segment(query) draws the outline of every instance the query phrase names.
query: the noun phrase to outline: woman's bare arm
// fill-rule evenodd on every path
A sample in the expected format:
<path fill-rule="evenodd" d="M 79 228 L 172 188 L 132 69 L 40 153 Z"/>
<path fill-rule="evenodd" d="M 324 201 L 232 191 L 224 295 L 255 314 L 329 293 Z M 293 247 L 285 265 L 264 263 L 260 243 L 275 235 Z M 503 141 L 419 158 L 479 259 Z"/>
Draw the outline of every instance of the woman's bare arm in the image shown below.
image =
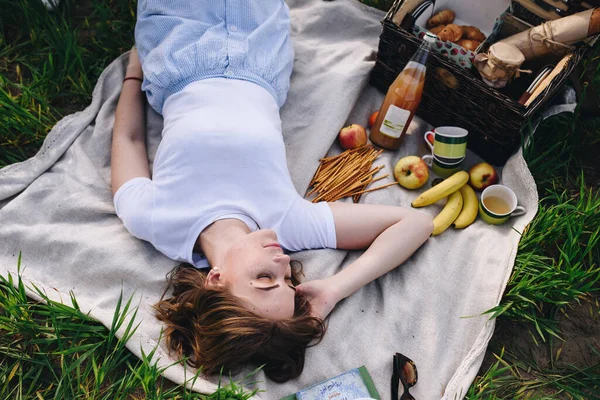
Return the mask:
<path fill-rule="evenodd" d="M 342 203 L 331 204 L 336 227 L 337 245 L 339 249 L 355 249 L 368 248 L 355 262 L 331 278 L 341 292 L 342 298 L 347 297 L 360 288 L 402 264 L 429 238 L 433 229 L 433 225 L 431 217 L 419 211 L 399 207 L 379 205 L 362 205 Z"/>
<path fill-rule="evenodd" d="M 136 177 L 150 177 L 145 139 L 144 99 L 140 80 L 131 79 L 124 81 L 122 90 L 116 110 L 113 132 L 111 166 L 113 195 L 127 181 Z M 130 60 L 127 68 L 126 77 L 135 77 L 142 78 L 142 71 L 137 52 L 134 48 L 130 55 Z"/>
<path fill-rule="evenodd" d="M 334 217 L 338 248 L 350 250 L 368 248 L 355 262 L 335 275 L 324 280 L 308 282 L 298 286 L 297 290 L 309 298 L 313 314 L 324 319 L 334 307 L 337 302 L 349 296 L 367 284 L 402 264 L 428 239 L 433 229 L 432 217 L 419 211 L 392 206 L 339 203 L 329 203 Z"/>

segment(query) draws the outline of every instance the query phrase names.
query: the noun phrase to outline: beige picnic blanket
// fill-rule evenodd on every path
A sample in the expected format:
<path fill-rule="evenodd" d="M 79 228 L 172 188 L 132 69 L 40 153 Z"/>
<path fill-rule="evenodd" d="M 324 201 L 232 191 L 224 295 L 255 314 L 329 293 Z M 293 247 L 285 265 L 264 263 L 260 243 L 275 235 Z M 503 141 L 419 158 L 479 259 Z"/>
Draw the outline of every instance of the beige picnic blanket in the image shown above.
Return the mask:
<path fill-rule="evenodd" d="M 164 291 L 165 275 L 176 265 L 145 242 L 132 237 L 115 214 L 110 187 L 110 148 L 114 113 L 128 56 L 124 54 L 107 67 L 97 82 L 90 106 L 61 120 L 48 135 L 39 153 L 27 161 L 0 169 L 0 274 L 17 276 L 17 255 L 22 252 L 22 275 L 26 283 L 43 289 L 51 299 L 68 301 L 71 290 L 82 309 L 109 327 L 120 292 L 139 306 L 139 327 L 126 346 L 136 355 L 147 354 L 158 346 L 155 359 L 160 367 L 173 363 L 158 340 L 162 325 L 153 317 L 151 307 Z M 513 188 L 527 213 L 498 228 L 479 221 L 462 231 L 451 230 L 431 239 L 404 265 L 358 291 L 350 298 L 340 303 L 331 315 L 327 334 L 321 344 L 308 349 L 304 371 L 299 378 L 281 385 L 270 381 L 261 373 L 254 377 L 264 399 L 276 399 L 360 365 L 366 365 L 382 398 L 389 398 L 393 353 L 401 352 L 416 362 L 419 375 L 418 383 L 411 391 L 417 399 L 452 399 L 464 396 L 479 369 L 495 323 L 482 313 L 498 304 L 514 264 L 520 234 L 536 213 L 538 199 L 535 184 L 520 152 L 510 159 L 502 171 L 501 182 Z M 290 95 L 281 112 L 289 167 L 296 189 L 303 194 L 323 155 L 340 151 L 334 142 L 339 129 L 347 123 L 366 124 L 369 114 L 378 108 L 384 95 L 368 85 L 369 74 L 374 64 L 383 13 L 351 0 L 289 0 L 296 57 Z M 303 262 L 307 280 L 332 275 L 356 258 L 360 253 L 332 250 L 312 250 L 294 254 L 293 258 Z M 421 135 L 429 126 L 416 117 L 404 146 L 398 152 L 384 152 L 378 161 L 389 174 L 399 157 L 427 152 Z M 364 195 L 360 201 L 408 207 L 419 192 L 393 187 Z M 148 148 L 152 163 L 160 138 L 162 119 L 147 106 Z M 175 364 L 163 374 L 179 384 L 195 373 Z M 193 389 L 207 393 L 215 389 L 214 376 L 196 382 Z M 436 204 L 423 210 L 433 215 L 441 209 Z M 478 160 L 469 153 L 466 168 Z"/>

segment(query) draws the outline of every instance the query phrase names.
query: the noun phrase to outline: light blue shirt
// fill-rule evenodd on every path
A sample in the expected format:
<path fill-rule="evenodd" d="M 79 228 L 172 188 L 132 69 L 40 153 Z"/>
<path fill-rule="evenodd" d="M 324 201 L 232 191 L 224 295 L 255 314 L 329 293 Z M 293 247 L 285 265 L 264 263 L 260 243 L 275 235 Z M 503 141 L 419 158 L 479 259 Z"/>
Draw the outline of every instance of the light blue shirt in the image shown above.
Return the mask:
<path fill-rule="evenodd" d="M 180 91 L 190 83 L 206 78 L 223 77 L 253 82 L 268 90 L 275 98 L 279 107 L 283 105 L 288 91 L 294 56 L 290 36 L 290 26 L 289 9 L 283 0 L 139 0 L 135 38 L 144 74 L 144 80 L 142 88 L 146 92 L 150 105 L 161 114 L 164 103 L 169 96 Z"/>

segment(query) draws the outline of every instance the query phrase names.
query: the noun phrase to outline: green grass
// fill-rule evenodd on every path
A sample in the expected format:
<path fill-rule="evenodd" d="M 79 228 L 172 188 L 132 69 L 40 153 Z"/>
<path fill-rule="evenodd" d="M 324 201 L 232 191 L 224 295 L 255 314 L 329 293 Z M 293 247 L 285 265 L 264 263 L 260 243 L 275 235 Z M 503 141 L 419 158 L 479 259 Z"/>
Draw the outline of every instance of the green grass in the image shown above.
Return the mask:
<path fill-rule="evenodd" d="M 527 363 L 512 355 L 507 355 L 503 349 L 499 355 L 495 355 L 496 361 L 483 375 L 477 377 L 467 393 L 466 399 L 484 399 L 488 400 L 521 398 L 554 400 L 559 398 L 578 399 L 599 399 L 598 386 L 600 379 L 600 370 L 597 365 L 584 367 L 568 366 L 559 370 L 555 369 L 546 369 L 534 364 L 531 360 Z"/>
<path fill-rule="evenodd" d="M 113 60 L 132 46 L 135 20 L 135 2 L 122 0 L 106 1 L 64 1 L 59 9 L 54 12 L 48 12 L 39 0 L 22 1 L 0 0 L 0 89 L 0 125 L 3 134 L 0 138 L 0 167 L 29 157 L 35 154 L 47 132 L 63 116 L 79 110 L 90 101 L 93 86 L 103 69 Z"/>
<path fill-rule="evenodd" d="M 600 150 L 600 118 L 584 118 L 578 114 L 553 117 L 538 128 L 532 144 L 524 154 L 538 187 L 541 202 L 538 215 L 523 234 L 513 272 L 500 305 L 488 312 L 497 318 L 497 327 L 518 326 L 523 335 L 531 339 L 533 347 L 555 354 L 547 364 L 520 350 L 511 339 L 495 336 L 485 366 L 467 393 L 468 399 L 545 398 L 588 399 L 600 392 L 600 349 L 591 348 L 590 352 L 597 355 L 589 364 L 578 365 L 555 362 L 565 337 L 562 322 L 573 306 L 597 303 L 600 275 L 600 167 L 596 160 Z M 48 131 L 63 116 L 82 109 L 89 103 L 94 84 L 104 67 L 132 46 L 135 17 L 135 0 L 66 0 L 58 10 L 50 13 L 35 0 L 24 1 L 0 0 L 0 167 L 23 160 L 35 154 Z M 0 398 L 107 398 L 176 398 L 245 399 L 252 395 L 242 389 L 239 382 L 229 384 L 210 397 L 200 396 L 161 378 L 161 370 L 150 361 L 152 353 L 138 360 L 115 335 L 117 327 L 125 328 L 125 338 L 136 329 L 128 323 L 136 309 L 123 298 L 110 330 L 80 312 L 74 297 L 68 306 L 53 302 L 38 292 L 44 303 L 26 298 L 23 284 L 18 276 L 0 280 Z M 600 88 L 597 53 L 589 61 L 594 76 L 588 84 Z M 386 9 L 393 3 L 388 0 L 363 0 L 364 3 Z M 591 318 L 600 318 L 599 307 L 590 307 Z"/>
<path fill-rule="evenodd" d="M 497 319 L 497 325 L 512 323 L 529 333 L 534 344 L 543 347 L 550 354 L 560 354 L 560 346 L 563 341 L 559 316 L 566 315 L 571 306 L 598 302 L 600 285 L 600 191 L 597 186 L 600 169 L 596 156 L 589 157 L 589 148 L 600 148 L 600 118 L 582 118 L 578 109 L 575 114 L 557 116 L 548 120 L 538 128 L 531 146 L 524 151 L 525 158 L 538 186 L 540 197 L 539 212 L 522 236 L 513 272 L 500 305 L 488 312 Z M 501 343 L 502 347 L 500 354 L 494 354 L 497 360 L 478 376 L 468 392 L 467 399 L 531 398 L 536 399 L 587 399 L 600 398 L 600 348 L 591 347 L 589 351 L 596 355 L 591 363 L 582 365 L 556 363 L 553 357 L 546 365 L 538 365 L 536 358 L 522 352 L 515 354 L 503 350 L 519 347 L 507 340 Z M 597 65 L 600 48 L 596 48 L 588 66 L 596 65 L 592 84 L 600 88 L 600 69 Z M 589 307 L 590 320 L 600 318 L 600 308 Z"/>
<path fill-rule="evenodd" d="M 513 272 L 500 305 L 492 310 L 492 316 L 503 315 L 508 318 L 532 323 L 541 340 L 546 340 L 548 335 L 559 336 L 553 314 L 562 307 L 589 294 L 597 291 L 600 278 L 600 267 L 598 263 L 600 248 L 600 233 L 598 229 L 600 225 L 600 192 L 587 189 L 579 180 L 580 191 L 574 194 L 564 190 L 560 192 L 551 192 L 541 200 L 539 213 L 522 237 Z"/>
<path fill-rule="evenodd" d="M 541 198 L 537 217 L 531 223 L 521 239 L 514 269 L 501 304 L 490 311 L 493 316 L 500 316 L 524 322 L 530 322 L 541 340 L 545 340 L 550 335 L 558 336 L 554 314 L 566 305 L 598 291 L 600 275 L 600 192 L 593 182 L 586 179 L 582 159 L 579 155 L 588 147 L 600 141 L 600 130 L 594 125 L 599 121 L 582 119 L 577 113 L 551 118 L 539 128 L 530 147 L 523 153 L 536 180 Z"/>
<path fill-rule="evenodd" d="M 253 396 L 257 391 L 247 391 L 242 387 L 255 372 L 238 382 L 231 381 L 210 395 L 200 395 L 181 386 L 174 385 L 160 375 L 167 368 L 160 368 L 152 361 L 154 350 L 140 359 L 126 349 L 125 344 L 137 328 L 133 323 L 137 309 L 133 307 L 130 300 L 119 299 L 112 323 L 108 329 L 80 311 L 76 299 L 71 295 L 71 305 L 66 305 L 49 299 L 44 292 L 35 287 L 31 287 L 42 301 L 38 302 L 28 299 L 23 281 L 17 275 L 16 280 L 10 275 L 6 278 L 0 277 L 0 383 L 0 398 L 5 399 L 55 398 L 60 399 L 114 399 L 157 398 L 166 399 L 245 400 Z M 188 380 L 191 384 L 198 378 L 199 372 Z M 123 333 L 119 340 L 115 334 L 120 329 Z"/>

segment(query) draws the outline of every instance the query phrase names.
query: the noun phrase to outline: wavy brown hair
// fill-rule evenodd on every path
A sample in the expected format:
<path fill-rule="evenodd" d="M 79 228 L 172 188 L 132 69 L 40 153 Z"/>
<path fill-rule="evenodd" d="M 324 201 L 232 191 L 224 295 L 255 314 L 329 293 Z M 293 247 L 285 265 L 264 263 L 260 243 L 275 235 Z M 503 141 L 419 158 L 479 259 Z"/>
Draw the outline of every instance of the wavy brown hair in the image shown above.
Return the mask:
<path fill-rule="evenodd" d="M 295 312 L 293 318 L 280 320 L 271 320 L 257 315 L 245 308 L 238 299 L 225 288 L 209 286 L 205 288 L 206 273 L 186 264 L 182 264 L 174 269 L 167 277 L 169 284 L 173 289 L 171 297 L 164 299 L 166 292 L 158 303 L 154 306 L 157 318 L 167 324 L 164 331 L 167 347 L 180 358 L 187 356 L 187 363 L 194 368 L 202 368 L 203 372 L 209 374 L 218 373 L 222 367 L 234 373 L 243 364 L 264 365 L 263 370 L 269 378 L 276 382 L 284 382 L 300 375 L 304 366 L 306 348 L 316 344 L 321 340 L 325 332 L 325 326 L 322 320 L 310 315 L 310 307 L 308 301 L 302 296 L 297 294 L 295 298 Z M 301 271 L 301 263 L 292 263 L 292 284 L 299 284 L 298 276 Z"/>

